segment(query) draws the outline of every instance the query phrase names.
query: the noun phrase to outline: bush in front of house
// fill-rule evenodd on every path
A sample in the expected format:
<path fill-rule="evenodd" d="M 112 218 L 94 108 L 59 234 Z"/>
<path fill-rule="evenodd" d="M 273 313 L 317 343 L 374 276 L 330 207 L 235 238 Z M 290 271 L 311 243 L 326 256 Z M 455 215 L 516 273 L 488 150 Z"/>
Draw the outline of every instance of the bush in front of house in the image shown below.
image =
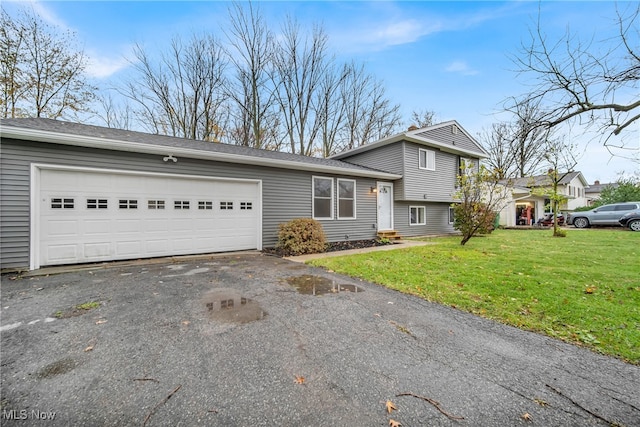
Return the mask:
<path fill-rule="evenodd" d="M 278 241 L 276 249 L 287 255 L 299 255 L 323 252 L 326 250 L 327 242 L 322 226 L 318 221 L 310 218 L 298 218 L 279 225 Z"/>

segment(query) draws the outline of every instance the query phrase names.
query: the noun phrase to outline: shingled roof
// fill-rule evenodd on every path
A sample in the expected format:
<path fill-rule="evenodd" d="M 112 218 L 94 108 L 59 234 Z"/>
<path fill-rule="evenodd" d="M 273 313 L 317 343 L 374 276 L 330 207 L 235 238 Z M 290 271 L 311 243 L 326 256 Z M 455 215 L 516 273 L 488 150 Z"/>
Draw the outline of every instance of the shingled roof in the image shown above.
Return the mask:
<path fill-rule="evenodd" d="M 535 187 L 546 187 L 551 185 L 552 183 L 548 175 L 546 174 L 535 176 L 509 179 L 503 181 L 508 184 L 515 187 L 534 188 Z M 559 182 L 560 185 L 568 185 L 573 179 L 579 175 L 581 175 L 581 171 L 573 171 L 565 174 Z M 562 176 L 563 172 L 558 174 Z"/>
<path fill-rule="evenodd" d="M 153 154 L 168 155 L 222 161 L 236 163 L 268 166 L 289 169 L 320 171 L 328 173 L 345 174 L 385 179 L 399 179 L 398 175 L 337 160 L 313 157 L 228 144 L 211 142 L 96 126 L 42 118 L 0 119 L 0 132 L 3 138 L 10 138 L 105 149 Z"/>

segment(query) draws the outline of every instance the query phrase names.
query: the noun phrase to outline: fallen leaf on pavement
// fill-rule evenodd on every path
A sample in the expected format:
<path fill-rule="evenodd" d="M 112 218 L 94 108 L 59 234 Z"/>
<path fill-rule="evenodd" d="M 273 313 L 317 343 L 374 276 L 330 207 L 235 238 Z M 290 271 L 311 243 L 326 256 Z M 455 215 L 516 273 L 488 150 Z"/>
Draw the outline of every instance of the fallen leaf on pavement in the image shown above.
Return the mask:
<path fill-rule="evenodd" d="M 107 320 L 103 319 L 99 320 L 94 323 L 97 325 L 103 324 L 107 322 Z"/>
<path fill-rule="evenodd" d="M 92 345 L 89 346 L 84 349 L 84 352 L 88 352 L 93 350 L 94 346 Z"/>
<path fill-rule="evenodd" d="M 521 418 L 525 420 L 526 421 L 532 421 L 532 416 L 528 413 L 524 413 L 526 414 L 523 414 Z"/>
<path fill-rule="evenodd" d="M 397 409 L 391 400 L 387 400 L 385 406 L 388 413 L 390 413 L 394 410 L 398 410 Z"/>
<path fill-rule="evenodd" d="M 186 320 L 181 322 L 183 323 L 182 324 L 186 326 L 188 326 L 190 323 L 190 321 Z"/>
<path fill-rule="evenodd" d="M 549 403 L 543 400 L 537 398 L 533 400 L 539 405 L 543 407 L 547 406 L 548 404 Z"/>
<path fill-rule="evenodd" d="M 401 423 L 392 419 L 390 419 L 389 422 L 389 426 L 392 427 L 400 427 L 401 425 Z"/>
<path fill-rule="evenodd" d="M 298 384 L 304 384 L 305 382 L 305 377 L 303 376 L 296 376 L 295 378 L 295 382 Z"/>

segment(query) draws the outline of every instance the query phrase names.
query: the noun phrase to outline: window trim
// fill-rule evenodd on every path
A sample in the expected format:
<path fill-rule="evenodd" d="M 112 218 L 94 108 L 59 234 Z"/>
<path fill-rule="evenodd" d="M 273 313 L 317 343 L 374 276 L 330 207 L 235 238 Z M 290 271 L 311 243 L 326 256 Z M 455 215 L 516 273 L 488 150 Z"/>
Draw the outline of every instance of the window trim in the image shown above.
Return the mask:
<path fill-rule="evenodd" d="M 339 178 L 337 180 L 337 189 L 336 193 L 337 205 L 337 220 L 353 220 L 357 219 L 356 200 L 357 184 L 355 179 Z M 345 198 L 340 198 L 340 181 L 347 181 L 353 183 L 353 199 Z M 341 216 L 340 209 L 340 200 L 351 200 L 352 202 L 353 216 Z"/>
<path fill-rule="evenodd" d="M 409 206 L 409 225 L 412 226 L 421 226 L 426 225 L 426 206 L 422 206 L 414 205 L 413 206 Z M 418 222 L 413 223 L 412 220 L 411 213 L 413 209 L 416 209 L 416 221 Z M 423 222 L 420 222 L 420 218 L 419 211 L 422 210 L 423 212 Z"/>
<path fill-rule="evenodd" d="M 312 202 L 312 218 L 318 220 L 334 220 L 334 212 L 335 208 L 334 204 L 335 196 L 335 185 L 333 177 L 319 176 L 315 176 L 315 174 L 312 178 L 312 186 L 311 190 Z M 315 193 L 315 180 L 318 179 L 331 180 L 331 192 L 330 197 L 326 198 L 319 198 L 322 200 L 329 200 L 330 204 L 330 217 L 322 217 L 316 216 L 315 207 L 315 202 L 316 198 Z"/>
<path fill-rule="evenodd" d="M 419 169 L 424 170 L 435 171 L 436 167 L 435 150 L 431 150 L 422 148 L 419 148 L 418 163 Z M 424 168 L 421 164 L 422 155 L 423 151 L 425 154 L 425 163 Z M 432 159 L 431 166 L 429 161 L 430 157 Z"/>

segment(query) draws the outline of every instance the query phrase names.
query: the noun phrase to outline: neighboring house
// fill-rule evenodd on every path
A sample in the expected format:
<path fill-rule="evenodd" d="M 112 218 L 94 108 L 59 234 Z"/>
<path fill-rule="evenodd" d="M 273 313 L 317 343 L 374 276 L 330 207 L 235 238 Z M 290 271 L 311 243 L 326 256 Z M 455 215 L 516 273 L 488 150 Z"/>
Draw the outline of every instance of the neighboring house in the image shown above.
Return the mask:
<path fill-rule="evenodd" d="M 0 267 L 4 269 L 34 269 L 50 265 L 254 249 L 274 246 L 277 241 L 278 225 L 297 217 L 311 217 L 320 221 L 329 241 L 372 239 L 379 231 L 398 230 L 403 237 L 454 232 L 449 206 L 453 199 L 459 160 L 463 158 L 478 159 L 487 156 L 478 143 L 454 121 L 394 136 L 327 159 L 309 157 L 232 145 L 199 141 L 44 119 L 1 119 Z"/>
<path fill-rule="evenodd" d="M 601 192 L 605 188 L 610 187 L 614 189 L 618 187 L 618 183 L 610 183 L 602 184 L 596 180 L 593 184 L 589 185 L 585 192 L 587 201 L 585 206 L 593 206 L 596 201 L 600 199 Z"/>
<path fill-rule="evenodd" d="M 525 225 L 531 225 L 546 214 L 552 212 L 551 202 L 549 197 L 545 195 L 545 189 L 550 189 L 552 184 L 547 174 L 535 176 L 505 180 L 505 184 L 512 188 L 512 198 L 508 202 L 506 206 L 500 213 L 500 225 L 506 226 Z M 559 212 L 571 211 L 587 204 L 586 190 L 589 185 L 580 171 L 566 173 L 558 184 L 558 193 L 565 197 L 565 201 L 559 207 Z"/>

